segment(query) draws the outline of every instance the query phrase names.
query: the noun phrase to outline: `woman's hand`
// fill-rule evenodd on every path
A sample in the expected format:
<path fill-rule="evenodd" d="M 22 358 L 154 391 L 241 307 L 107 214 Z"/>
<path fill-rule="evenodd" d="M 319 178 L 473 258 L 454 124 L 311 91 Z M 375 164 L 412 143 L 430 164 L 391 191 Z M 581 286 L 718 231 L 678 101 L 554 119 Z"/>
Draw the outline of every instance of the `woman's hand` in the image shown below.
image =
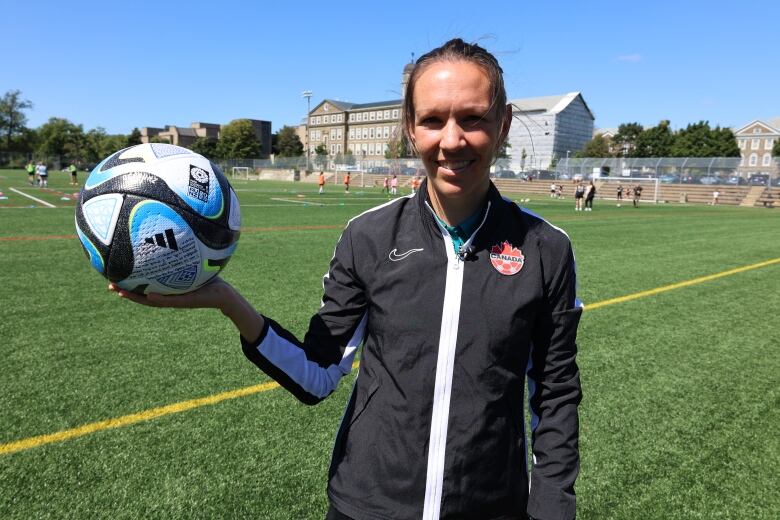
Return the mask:
<path fill-rule="evenodd" d="M 225 312 L 237 294 L 234 288 L 217 276 L 201 287 L 189 293 L 174 295 L 164 295 L 152 293 L 146 295 L 134 293 L 121 288 L 112 282 L 108 286 L 109 290 L 116 293 L 121 297 L 139 304 L 154 307 L 189 308 L 216 308 Z"/>
<path fill-rule="evenodd" d="M 183 308 L 213 308 L 218 309 L 232 321 L 242 336 L 250 342 L 257 339 L 263 330 L 265 322 L 263 317 L 246 301 L 242 295 L 229 284 L 217 276 L 206 284 L 194 291 L 188 293 L 176 295 L 163 295 L 152 293 L 145 295 L 133 293 L 122 289 L 114 283 L 110 283 L 108 289 L 123 298 L 139 304 L 154 307 Z"/>

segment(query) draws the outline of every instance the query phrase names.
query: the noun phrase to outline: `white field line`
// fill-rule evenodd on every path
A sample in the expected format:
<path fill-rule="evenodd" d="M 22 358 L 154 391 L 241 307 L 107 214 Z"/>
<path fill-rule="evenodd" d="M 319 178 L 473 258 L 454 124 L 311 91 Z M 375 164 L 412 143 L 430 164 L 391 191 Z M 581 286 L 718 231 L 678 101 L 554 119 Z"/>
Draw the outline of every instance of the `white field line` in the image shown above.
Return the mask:
<path fill-rule="evenodd" d="M 327 204 L 317 202 L 309 201 L 298 200 L 279 198 L 273 198 L 273 197 L 269 199 L 275 201 L 293 203 L 309 205 L 317 205 L 324 206 Z"/>
<path fill-rule="evenodd" d="M 52 208 L 56 208 L 56 206 L 47 202 L 32 196 L 14 188 L 9 188 L 9 190 L 28 198 L 33 200 L 48 207 Z"/>

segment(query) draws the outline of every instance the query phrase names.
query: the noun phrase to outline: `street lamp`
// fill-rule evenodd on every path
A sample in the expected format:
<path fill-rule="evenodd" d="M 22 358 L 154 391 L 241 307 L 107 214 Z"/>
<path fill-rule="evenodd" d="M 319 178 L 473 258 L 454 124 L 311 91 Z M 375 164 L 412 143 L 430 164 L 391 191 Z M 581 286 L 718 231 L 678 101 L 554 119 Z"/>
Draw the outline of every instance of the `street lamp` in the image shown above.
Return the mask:
<path fill-rule="evenodd" d="M 306 171 L 308 172 L 310 168 L 309 162 L 310 132 L 310 100 L 312 96 L 313 92 L 310 90 L 304 90 L 302 93 L 302 97 L 307 99 L 307 106 L 306 129 Z"/>

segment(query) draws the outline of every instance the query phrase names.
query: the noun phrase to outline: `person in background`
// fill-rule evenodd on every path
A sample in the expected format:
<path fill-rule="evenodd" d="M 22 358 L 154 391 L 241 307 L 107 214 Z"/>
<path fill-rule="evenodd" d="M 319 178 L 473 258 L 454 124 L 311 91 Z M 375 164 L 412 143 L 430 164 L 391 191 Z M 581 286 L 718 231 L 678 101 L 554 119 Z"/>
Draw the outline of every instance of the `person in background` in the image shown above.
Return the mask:
<path fill-rule="evenodd" d="M 351 180 L 350 173 L 346 172 L 344 179 L 345 193 L 349 193 L 350 184 Z"/>
<path fill-rule="evenodd" d="M 585 206 L 584 211 L 592 211 L 593 201 L 595 197 L 596 192 L 596 188 L 592 180 L 591 180 L 589 184 L 586 189 L 585 198 Z"/>
<path fill-rule="evenodd" d="M 638 208 L 643 188 L 641 185 L 637 184 L 633 189 L 633 207 Z"/>
<path fill-rule="evenodd" d="M 318 193 L 321 194 L 325 193 L 324 192 L 325 178 L 324 172 L 320 171 L 318 175 L 318 183 L 319 189 Z"/>
<path fill-rule="evenodd" d="M 384 193 L 388 195 L 390 194 L 389 181 L 389 179 L 386 175 L 383 180 L 383 184 L 382 193 Z"/>
<path fill-rule="evenodd" d="M 71 185 L 76 186 L 78 185 L 77 176 L 77 168 L 75 164 L 71 163 L 68 168 L 69 173 L 70 171 L 71 179 Z"/>
<path fill-rule="evenodd" d="M 326 520 L 453 519 L 573 519 L 576 515 L 574 484 L 579 470 L 578 413 L 581 391 L 576 360 L 576 334 L 582 308 L 575 296 L 574 256 L 567 234 L 503 197 L 489 178 L 490 168 L 507 137 L 512 120 L 501 69 L 494 56 L 481 47 L 456 38 L 420 57 L 411 71 L 402 110 L 402 130 L 426 168 L 426 177 L 415 196 L 401 197 L 351 218 L 341 235 L 323 281 L 323 300 L 301 341 L 276 321 L 259 313 L 236 289 L 219 277 L 192 293 L 170 296 L 133 294 L 110 285 L 121 297 L 150 306 L 218 309 L 236 325 L 245 356 L 302 402 L 315 405 L 332 393 L 341 378 L 350 373 L 359 346 L 360 369 L 333 447 L 327 493 L 330 504 Z M 524 408 L 526 382 L 531 420 L 528 457 Z"/>
<path fill-rule="evenodd" d="M 40 161 L 37 167 L 37 173 L 39 181 L 38 182 L 39 187 L 48 187 L 48 172 L 46 162 Z"/>
<path fill-rule="evenodd" d="M 397 195 L 397 191 L 398 183 L 397 175 L 393 175 L 390 181 L 391 195 Z"/>
<path fill-rule="evenodd" d="M 585 192 L 585 188 L 582 183 L 583 182 L 578 182 L 575 188 L 575 192 L 574 196 L 575 200 L 575 211 L 582 211 L 582 203 L 584 196 Z"/>
<path fill-rule="evenodd" d="M 27 165 L 26 166 L 26 171 L 28 175 L 28 181 L 31 186 L 35 185 L 36 170 L 36 166 L 34 165 L 32 161 L 28 161 Z"/>
<path fill-rule="evenodd" d="M 618 184 L 616 194 L 617 203 L 617 207 L 621 207 L 622 206 L 623 194 L 623 189 L 622 184 Z"/>

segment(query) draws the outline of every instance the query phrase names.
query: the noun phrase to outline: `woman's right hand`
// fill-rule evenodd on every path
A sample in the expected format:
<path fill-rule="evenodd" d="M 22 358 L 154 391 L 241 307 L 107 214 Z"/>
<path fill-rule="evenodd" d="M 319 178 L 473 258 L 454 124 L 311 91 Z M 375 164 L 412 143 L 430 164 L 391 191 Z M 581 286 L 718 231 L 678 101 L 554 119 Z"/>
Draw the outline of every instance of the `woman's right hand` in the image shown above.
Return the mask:
<path fill-rule="evenodd" d="M 188 293 L 175 295 L 164 295 L 152 293 L 146 295 L 133 293 L 125 290 L 113 283 L 109 284 L 108 289 L 123 298 L 145 306 L 175 308 L 213 308 L 218 309 L 232 321 L 243 337 L 250 341 L 257 339 L 264 327 L 264 319 L 243 297 L 240 293 L 229 284 L 217 276 L 206 284 L 194 291 Z"/>
<path fill-rule="evenodd" d="M 154 307 L 187 308 L 216 308 L 224 311 L 230 304 L 237 294 L 234 288 L 217 276 L 201 287 L 189 293 L 170 295 L 163 295 L 155 293 L 143 294 L 134 293 L 123 289 L 113 282 L 108 284 L 108 289 L 123 298 L 144 305 Z"/>

